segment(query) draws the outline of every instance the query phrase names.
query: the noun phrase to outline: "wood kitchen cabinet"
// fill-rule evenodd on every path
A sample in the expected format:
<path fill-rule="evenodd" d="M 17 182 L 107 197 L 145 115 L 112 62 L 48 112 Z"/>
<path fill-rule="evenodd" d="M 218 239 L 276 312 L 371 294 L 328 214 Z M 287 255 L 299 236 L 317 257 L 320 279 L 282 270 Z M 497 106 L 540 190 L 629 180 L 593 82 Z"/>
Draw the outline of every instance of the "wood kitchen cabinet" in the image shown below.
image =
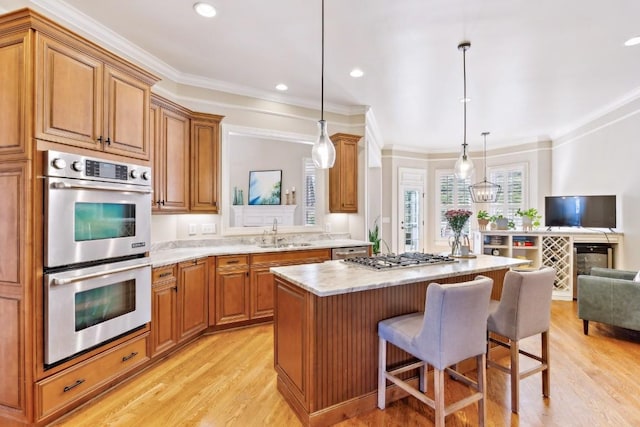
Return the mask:
<path fill-rule="evenodd" d="M 154 149 L 153 158 L 154 178 L 152 183 L 154 192 L 152 203 L 153 212 L 167 212 L 171 213 L 188 212 L 189 208 L 189 160 L 190 128 L 189 111 L 178 105 L 153 94 L 151 100 L 150 115 L 153 119 L 152 125 L 154 129 L 150 132 L 154 137 Z"/>
<path fill-rule="evenodd" d="M 150 342 L 150 356 L 152 357 L 165 352 L 176 346 L 178 342 L 178 315 L 177 311 L 178 305 L 178 289 L 176 273 L 176 264 L 171 266 L 155 268 L 152 272 L 152 312 Z"/>
<path fill-rule="evenodd" d="M 207 257 L 189 261 L 162 267 L 154 268 L 152 272 L 152 314 L 150 344 L 150 355 L 154 357 L 164 353 L 206 329 L 208 325 L 208 280 Z"/>
<path fill-rule="evenodd" d="M 331 136 L 331 140 L 335 146 L 336 152 L 336 158 L 334 167 L 329 170 L 329 209 L 331 213 L 358 213 L 358 142 L 361 138 L 360 136 L 340 133 Z"/>
<path fill-rule="evenodd" d="M 35 137 L 39 139 L 146 160 L 150 156 L 149 117 L 150 87 L 157 79 L 144 71 L 106 56 L 98 49 L 84 43 L 39 35 L 37 39 L 36 83 L 36 125 Z"/>
<path fill-rule="evenodd" d="M 179 327 L 178 329 L 179 341 L 183 341 L 196 335 L 208 327 L 208 270 L 207 257 L 181 263 L 178 266 L 179 277 L 178 288 L 178 313 Z"/>
<path fill-rule="evenodd" d="M 217 256 L 216 269 L 215 290 L 216 294 L 215 303 L 216 326 L 235 323 L 248 320 L 250 319 L 250 286 L 249 267 L 248 263 L 249 257 L 246 255 L 231 255 L 227 256 Z"/>
<path fill-rule="evenodd" d="M 219 213 L 220 179 L 220 122 L 223 117 L 215 115 L 199 113 L 191 113 L 191 153 L 190 170 L 191 174 L 190 189 L 190 211 L 197 212 Z"/>

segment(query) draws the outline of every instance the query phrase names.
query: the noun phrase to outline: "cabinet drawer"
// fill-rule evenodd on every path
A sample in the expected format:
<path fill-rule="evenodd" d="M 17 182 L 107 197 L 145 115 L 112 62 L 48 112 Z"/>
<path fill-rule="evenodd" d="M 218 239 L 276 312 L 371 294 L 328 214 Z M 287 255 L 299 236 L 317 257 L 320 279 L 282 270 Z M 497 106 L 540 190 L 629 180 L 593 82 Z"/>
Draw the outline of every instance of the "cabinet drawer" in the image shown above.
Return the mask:
<path fill-rule="evenodd" d="M 152 271 L 152 283 L 156 283 L 162 281 L 173 279 L 176 277 L 176 265 L 171 265 L 169 266 L 154 268 Z"/>
<path fill-rule="evenodd" d="M 228 267 L 228 268 L 248 265 L 248 255 L 233 255 L 229 256 L 217 256 L 217 268 L 223 268 Z"/>
<path fill-rule="evenodd" d="M 267 265 L 281 265 L 293 263 L 317 262 L 331 259 L 330 249 L 310 249 L 308 250 L 301 250 L 280 252 L 253 254 L 252 257 L 252 266 L 260 264 Z"/>
<path fill-rule="evenodd" d="M 149 360 L 147 353 L 147 336 L 145 335 L 124 343 L 49 378 L 37 383 L 36 392 L 39 402 L 39 419 L 82 397 L 120 375 L 140 365 Z"/>

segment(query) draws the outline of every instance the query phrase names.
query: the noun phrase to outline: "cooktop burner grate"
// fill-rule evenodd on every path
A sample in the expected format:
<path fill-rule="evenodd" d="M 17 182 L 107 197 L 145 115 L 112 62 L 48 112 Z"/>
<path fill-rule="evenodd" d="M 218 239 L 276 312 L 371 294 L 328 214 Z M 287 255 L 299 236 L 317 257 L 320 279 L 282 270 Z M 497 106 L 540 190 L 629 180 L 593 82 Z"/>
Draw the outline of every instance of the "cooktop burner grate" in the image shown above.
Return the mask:
<path fill-rule="evenodd" d="M 453 263 L 458 261 L 450 256 L 425 253 L 410 252 L 399 254 L 391 254 L 368 257 L 354 257 L 342 260 L 345 263 L 354 264 L 377 270 L 382 270 L 422 266 Z"/>

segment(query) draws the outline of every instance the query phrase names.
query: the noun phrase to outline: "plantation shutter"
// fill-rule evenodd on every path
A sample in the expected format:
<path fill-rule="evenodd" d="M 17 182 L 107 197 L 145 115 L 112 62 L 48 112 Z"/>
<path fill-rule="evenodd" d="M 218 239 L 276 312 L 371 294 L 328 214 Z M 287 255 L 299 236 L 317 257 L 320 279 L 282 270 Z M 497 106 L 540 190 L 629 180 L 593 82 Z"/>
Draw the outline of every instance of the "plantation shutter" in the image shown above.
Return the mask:
<path fill-rule="evenodd" d="M 303 158 L 304 186 L 303 209 L 304 225 L 316 225 L 316 168 L 311 158 Z"/>
<path fill-rule="evenodd" d="M 463 209 L 472 210 L 471 198 L 468 188 L 471 183 L 471 179 L 458 180 L 452 171 L 436 171 L 436 176 L 437 186 L 436 193 L 439 194 L 438 205 L 438 209 L 439 215 L 437 223 L 438 228 L 436 234 L 441 239 L 446 239 L 451 233 L 448 223 L 445 217 L 445 211 L 452 209 Z M 469 234 L 471 221 L 467 221 L 462 233 Z"/>

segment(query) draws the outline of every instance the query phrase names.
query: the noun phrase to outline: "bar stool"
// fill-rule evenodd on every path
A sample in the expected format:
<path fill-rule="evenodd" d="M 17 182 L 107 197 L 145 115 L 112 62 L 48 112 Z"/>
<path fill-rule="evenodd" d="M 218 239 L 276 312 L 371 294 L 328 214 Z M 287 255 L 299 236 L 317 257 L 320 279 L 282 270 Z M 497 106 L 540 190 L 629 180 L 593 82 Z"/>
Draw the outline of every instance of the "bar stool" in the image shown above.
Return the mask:
<path fill-rule="evenodd" d="M 536 271 L 526 272 L 508 271 L 505 277 L 500 301 L 491 301 L 490 312 L 487 323 L 487 329 L 488 341 L 510 349 L 510 366 L 507 367 L 487 358 L 488 367 L 494 367 L 511 376 L 511 409 L 513 413 L 518 413 L 519 405 L 519 380 L 542 371 L 542 390 L 545 397 L 550 396 L 549 374 L 550 370 L 549 355 L 549 332 L 551 301 L 555 275 L 555 270 L 549 266 Z M 541 333 L 541 357 L 519 349 L 519 340 Z M 519 358 L 520 354 L 539 362 L 533 367 L 520 373 Z M 490 337 L 488 333 L 494 333 L 508 339 L 507 342 Z"/>
<path fill-rule="evenodd" d="M 435 283 L 428 284 L 424 313 L 415 313 L 399 316 L 378 322 L 379 348 L 378 385 L 378 407 L 384 410 L 386 403 L 386 379 L 395 384 L 435 410 L 436 427 L 444 426 L 445 416 L 478 401 L 478 411 L 479 425 L 483 427 L 486 414 L 485 403 L 486 377 L 486 323 L 493 280 L 479 275 L 475 280 L 463 283 L 442 285 Z M 475 393 L 447 406 L 444 401 L 444 371 L 474 389 Z M 386 364 L 386 351 L 387 341 L 421 360 L 388 372 Z M 475 356 L 477 365 L 477 382 L 448 367 Z M 419 391 L 401 379 L 396 375 L 416 368 L 420 370 Z M 426 368 L 430 364 L 434 369 L 434 400 L 426 396 Z"/>

